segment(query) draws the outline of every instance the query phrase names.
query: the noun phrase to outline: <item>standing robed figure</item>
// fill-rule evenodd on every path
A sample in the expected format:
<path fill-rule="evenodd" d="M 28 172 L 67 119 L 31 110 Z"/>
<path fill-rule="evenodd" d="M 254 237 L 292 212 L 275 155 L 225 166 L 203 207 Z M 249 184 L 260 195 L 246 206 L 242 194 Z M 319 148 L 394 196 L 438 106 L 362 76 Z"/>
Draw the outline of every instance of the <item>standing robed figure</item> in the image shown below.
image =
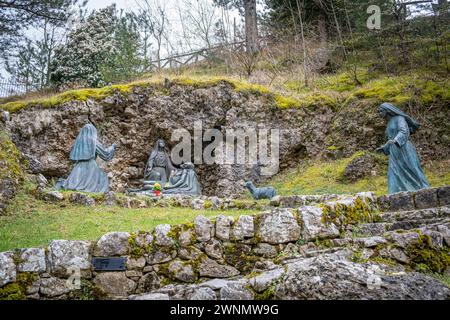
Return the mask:
<path fill-rule="evenodd" d="M 386 134 L 389 139 L 386 144 L 376 149 L 376 151 L 381 152 L 389 156 L 388 175 L 388 192 L 390 194 L 402 191 L 413 191 L 424 188 L 429 188 L 429 183 L 421 167 L 419 158 L 416 149 L 409 139 L 410 135 L 414 133 L 420 126 L 416 121 L 396 107 L 389 103 L 383 103 L 379 108 L 379 115 L 387 120 Z"/>

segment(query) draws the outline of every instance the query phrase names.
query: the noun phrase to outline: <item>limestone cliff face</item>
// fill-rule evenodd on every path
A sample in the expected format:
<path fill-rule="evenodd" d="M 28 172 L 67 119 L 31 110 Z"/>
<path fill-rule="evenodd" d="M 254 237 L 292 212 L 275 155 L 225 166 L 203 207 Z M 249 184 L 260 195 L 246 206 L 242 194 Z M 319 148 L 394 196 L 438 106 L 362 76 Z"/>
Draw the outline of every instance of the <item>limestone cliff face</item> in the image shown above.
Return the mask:
<path fill-rule="evenodd" d="M 100 139 L 106 146 L 116 142 L 118 146 L 116 156 L 109 164 L 99 163 L 109 173 L 112 190 L 119 191 L 138 186 L 142 177 L 145 163 L 156 140 L 163 137 L 171 150 L 179 141 L 170 141 L 173 130 L 182 128 L 187 129 L 193 137 L 194 121 L 202 120 L 203 129 L 219 129 L 224 135 L 227 129 L 264 127 L 268 129 L 280 129 L 280 169 L 294 166 L 307 157 L 337 157 L 361 150 L 372 150 L 384 141 L 384 122 L 376 116 L 376 105 L 357 106 L 356 102 L 338 111 L 327 107 L 313 106 L 302 108 L 280 109 L 272 95 L 239 92 L 226 82 L 200 88 L 193 86 L 167 82 L 162 89 L 150 85 L 134 87 L 131 93 L 124 94 L 118 92 L 102 99 L 82 101 L 70 101 L 51 108 L 43 108 L 39 106 L 30 106 L 12 114 L 6 125 L 16 145 L 30 159 L 30 169 L 36 173 L 41 173 L 48 177 L 67 177 L 72 167 L 69 157 L 70 148 L 81 127 L 91 119 L 99 131 Z M 257 178 L 251 165 L 217 165 L 195 164 L 205 195 L 230 195 L 242 192 L 244 180 Z M 448 119 L 450 114 L 448 108 L 438 115 L 419 110 L 419 119 L 424 125 L 417 141 L 413 138 L 421 155 L 448 155 L 448 126 L 434 119 Z"/>

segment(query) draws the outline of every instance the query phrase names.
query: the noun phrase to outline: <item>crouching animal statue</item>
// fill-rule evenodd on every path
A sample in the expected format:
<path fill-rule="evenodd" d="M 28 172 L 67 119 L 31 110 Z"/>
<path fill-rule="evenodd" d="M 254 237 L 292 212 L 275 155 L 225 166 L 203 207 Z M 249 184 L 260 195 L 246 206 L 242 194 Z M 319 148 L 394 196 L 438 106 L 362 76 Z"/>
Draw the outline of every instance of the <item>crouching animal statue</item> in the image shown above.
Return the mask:
<path fill-rule="evenodd" d="M 270 199 L 276 196 L 276 192 L 274 188 L 270 186 L 266 187 L 256 188 L 254 184 L 250 181 L 249 181 L 245 183 L 245 185 L 252 195 L 255 200 L 264 199 Z"/>

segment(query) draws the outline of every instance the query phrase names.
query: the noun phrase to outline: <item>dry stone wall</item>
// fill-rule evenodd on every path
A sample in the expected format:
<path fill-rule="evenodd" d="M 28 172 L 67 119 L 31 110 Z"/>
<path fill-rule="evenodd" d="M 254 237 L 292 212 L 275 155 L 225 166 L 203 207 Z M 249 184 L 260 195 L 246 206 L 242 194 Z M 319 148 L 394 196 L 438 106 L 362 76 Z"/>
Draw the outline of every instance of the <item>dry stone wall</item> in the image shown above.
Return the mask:
<path fill-rule="evenodd" d="M 236 219 L 221 215 L 211 220 L 199 214 L 192 223 L 174 226 L 163 224 L 151 231 L 106 233 L 96 241 L 54 240 L 45 248 L 27 248 L 0 253 L 0 298 L 59 299 L 296 299 L 384 299 L 449 299 L 450 289 L 433 278 L 414 271 L 417 266 L 433 268 L 427 271 L 449 273 L 450 219 L 450 185 L 442 188 L 423 190 L 413 193 L 401 193 L 377 198 L 368 192 L 353 197 L 325 202 L 319 205 L 304 205 L 287 208 L 274 208 L 257 215 L 243 215 Z M 99 271 L 93 267 L 93 258 L 120 257 L 125 259 L 125 270 Z M 423 250 L 433 255 L 433 262 L 417 260 Z"/>

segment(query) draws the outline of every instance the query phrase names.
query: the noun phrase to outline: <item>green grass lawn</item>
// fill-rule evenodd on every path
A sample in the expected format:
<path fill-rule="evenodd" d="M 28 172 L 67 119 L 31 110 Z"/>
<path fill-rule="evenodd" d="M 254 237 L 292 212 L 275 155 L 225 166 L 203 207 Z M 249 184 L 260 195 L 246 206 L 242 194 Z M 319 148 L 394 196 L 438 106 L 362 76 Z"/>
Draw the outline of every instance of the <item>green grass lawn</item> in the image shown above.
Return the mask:
<path fill-rule="evenodd" d="M 159 224 L 181 224 L 191 222 L 199 214 L 212 218 L 220 214 L 236 216 L 247 214 L 254 214 L 259 211 L 243 210 L 215 211 L 209 210 L 194 210 L 187 208 L 152 208 L 132 209 L 102 206 L 88 207 L 68 204 L 64 206 L 45 203 L 25 194 L 20 194 L 11 206 L 9 215 L 0 217 L 0 252 L 11 249 L 40 246 L 45 246 L 52 240 L 57 239 L 80 240 L 93 240 L 110 231 L 149 231 Z"/>

